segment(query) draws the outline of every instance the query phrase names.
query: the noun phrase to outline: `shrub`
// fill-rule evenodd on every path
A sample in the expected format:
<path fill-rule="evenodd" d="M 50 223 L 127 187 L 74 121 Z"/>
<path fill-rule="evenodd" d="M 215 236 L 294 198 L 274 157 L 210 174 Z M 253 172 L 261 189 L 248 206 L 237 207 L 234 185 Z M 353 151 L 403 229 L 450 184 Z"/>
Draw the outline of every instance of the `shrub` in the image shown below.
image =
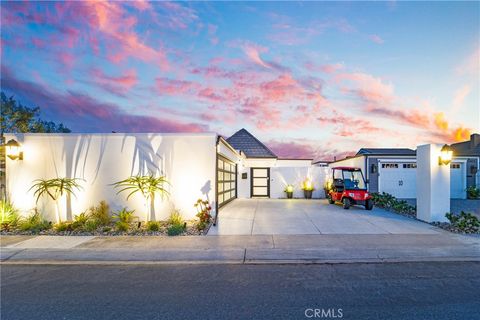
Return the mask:
<path fill-rule="evenodd" d="M 133 215 L 135 211 L 133 210 L 129 210 L 126 208 L 124 208 L 114 213 L 113 217 L 118 220 L 116 221 L 119 222 L 123 222 L 129 224 L 133 222 L 134 218 L 136 218 L 137 217 Z"/>
<path fill-rule="evenodd" d="M 167 230 L 167 234 L 170 236 L 175 236 L 179 235 L 183 233 L 185 229 L 185 225 L 183 224 L 174 224 L 170 226 L 169 226 Z"/>
<path fill-rule="evenodd" d="M 208 226 L 210 222 L 212 217 L 210 213 L 211 209 L 211 206 L 210 206 L 208 201 L 200 199 L 199 198 L 194 206 L 196 207 L 197 211 L 197 215 L 196 215 L 199 219 L 199 221 L 197 225 L 198 230 L 203 230 Z"/>
<path fill-rule="evenodd" d="M 152 231 L 152 232 L 161 230 L 160 229 L 160 223 L 156 221 L 148 221 L 146 225 L 146 230 L 148 231 Z"/>
<path fill-rule="evenodd" d="M 452 213 L 447 213 L 446 216 L 450 223 L 461 231 L 465 233 L 478 233 L 480 230 L 480 220 L 473 214 L 462 211 L 459 216 Z"/>
<path fill-rule="evenodd" d="M 480 199 L 480 188 L 478 188 L 474 186 L 471 186 L 466 189 L 467 193 L 467 197 L 470 199 Z"/>
<path fill-rule="evenodd" d="M 22 220 L 19 226 L 20 230 L 25 231 L 31 231 L 35 233 L 51 228 L 51 223 L 41 217 L 40 213 L 36 208 L 33 214 L 32 214 L 24 220 Z"/>
<path fill-rule="evenodd" d="M 170 215 L 168 221 L 169 224 L 174 225 L 176 224 L 181 225 L 183 224 L 183 218 L 179 210 L 173 210 Z"/>
<path fill-rule="evenodd" d="M 71 223 L 67 222 L 60 222 L 54 225 L 54 229 L 58 232 L 62 232 L 69 231 L 73 230 L 73 227 Z"/>
<path fill-rule="evenodd" d="M 129 230 L 130 226 L 129 224 L 123 221 L 117 221 L 115 224 L 116 230 L 122 232 L 127 232 Z"/>
<path fill-rule="evenodd" d="M 98 223 L 97 220 L 93 220 L 91 219 L 87 221 L 86 221 L 84 226 L 84 230 L 88 232 L 92 232 L 96 231 L 98 227 Z"/>
<path fill-rule="evenodd" d="M 21 220 L 18 209 L 14 207 L 14 206 L 10 201 L 6 200 L 0 200 L 0 222 L 1 230 L 5 230 L 8 231 L 13 228 L 16 228 Z"/>
<path fill-rule="evenodd" d="M 386 209 L 390 209 L 396 212 L 407 214 L 415 214 L 416 211 L 414 206 L 409 205 L 406 201 L 397 199 L 392 195 L 384 192 L 382 193 L 371 193 L 372 199 L 374 203 L 377 207 L 385 208 Z"/>
<path fill-rule="evenodd" d="M 85 226 L 85 225 L 90 218 L 88 214 L 89 213 L 83 212 L 81 214 L 77 215 L 74 217 L 74 221 L 71 225 L 72 228 L 75 229 L 83 230 Z"/>
<path fill-rule="evenodd" d="M 106 232 L 104 233 L 109 232 L 112 230 L 112 227 L 108 226 L 105 226 L 102 228 L 102 232 Z"/>
<path fill-rule="evenodd" d="M 90 218 L 95 221 L 98 225 L 102 226 L 106 226 L 110 224 L 112 219 L 110 213 L 110 208 L 108 204 L 104 201 L 101 201 L 98 206 L 92 206 L 89 210 Z"/>

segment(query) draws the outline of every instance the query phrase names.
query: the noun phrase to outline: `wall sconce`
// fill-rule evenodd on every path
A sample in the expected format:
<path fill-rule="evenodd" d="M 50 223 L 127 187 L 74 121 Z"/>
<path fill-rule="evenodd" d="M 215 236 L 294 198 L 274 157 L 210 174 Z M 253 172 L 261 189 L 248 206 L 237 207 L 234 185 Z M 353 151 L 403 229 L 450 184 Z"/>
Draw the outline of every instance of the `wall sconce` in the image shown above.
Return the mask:
<path fill-rule="evenodd" d="M 453 151 L 451 147 L 446 144 L 441 148 L 440 152 L 439 161 L 439 165 L 449 165 L 452 159 Z"/>
<path fill-rule="evenodd" d="M 377 165 L 375 164 L 371 164 L 371 168 L 370 172 L 373 174 L 375 174 L 377 171 Z"/>
<path fill-rule="evenodd" d="M 12 139 L 5 144 L 6 150 L 6 154 L 10 159 L 15 160 L 23 160 L 23 151 L 21 150 L 21 146 L 16 140 Z"/>

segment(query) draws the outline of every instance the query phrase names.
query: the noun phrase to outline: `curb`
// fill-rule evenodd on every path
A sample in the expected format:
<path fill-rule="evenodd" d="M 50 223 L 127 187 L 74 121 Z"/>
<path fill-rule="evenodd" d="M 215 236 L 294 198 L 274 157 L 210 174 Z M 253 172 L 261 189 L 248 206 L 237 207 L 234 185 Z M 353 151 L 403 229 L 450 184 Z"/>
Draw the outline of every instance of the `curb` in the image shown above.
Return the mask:
<path fill-rule="evenodd" d="M 368 259 L 327 259 L 323 260 L 313 259 L 306 259 L 302 260 L 296 259 L 288 260 L 284 259 L 280 260 L 248 260 L 244 261 L 236 260 L 194 260 L 190 261 L 182 260 L 154 261 L 143 260 L 133 261 L 113 260 L 109 261 L 87 260 L 8 260 L 0 262 L 0 265 L 214 265 L 219 265 L 223 264 L 228 265 L 276 265 L 299 264 L 307 265 L 360 264 L 406 263 L 419 262 L 480 262 L 480 257 L 474 257 L 464 256 L 462 257 L 432 257 L 392 258 L 382 259 L 378 258 Z"/>

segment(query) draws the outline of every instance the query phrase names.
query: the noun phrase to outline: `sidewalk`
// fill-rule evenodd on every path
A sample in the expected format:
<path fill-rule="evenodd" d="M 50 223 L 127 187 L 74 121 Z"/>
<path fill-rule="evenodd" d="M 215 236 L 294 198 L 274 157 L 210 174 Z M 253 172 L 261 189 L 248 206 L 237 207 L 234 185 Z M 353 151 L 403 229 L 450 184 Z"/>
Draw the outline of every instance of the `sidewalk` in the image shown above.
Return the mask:
<path fill-rule="evenodd" d="M 446 232 L 436 234 L 368 235 L 337 234 L 333 235 L 275 235 L 152 237 L 121 236 L 117 237 L 55 236 L 0 236 L 1 246 L 0 257 L 3 264 L 134 264 L 145 263 L 162 264 L 185 263 L 190 264 L 199 263 L 212 264 L 216 263 L 245 264 L 284 263 L 332 263 L 438 261 L 480 261 L 480 237 L 457 235 Z"/>

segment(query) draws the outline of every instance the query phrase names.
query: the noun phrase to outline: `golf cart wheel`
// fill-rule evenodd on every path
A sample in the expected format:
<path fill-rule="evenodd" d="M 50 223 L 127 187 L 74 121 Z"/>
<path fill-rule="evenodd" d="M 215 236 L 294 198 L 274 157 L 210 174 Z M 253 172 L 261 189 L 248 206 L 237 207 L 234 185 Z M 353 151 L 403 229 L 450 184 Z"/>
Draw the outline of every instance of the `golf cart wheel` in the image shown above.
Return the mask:
<path fill-rule="evenodd" d="M 366 201 L 365 208 L 367 210 L 372 210 L 374 205 L 373 206 L 373 201 L 370 199 Z"/>
<path fill-rule="evenodd" d="M 351 202 L 349 198 L 345 198 L 342 200 L 343 206 L 344 209 L 349 209 L 351 205 Z"/>
<path fill-rule="evenodd" d="M 335 202 L 335 200 L 334 202 L 331 196 L 332 195 L 330 195 L 326 198 L 328 198 L 328 203 L 330 204 L 334 204 Z"/>

